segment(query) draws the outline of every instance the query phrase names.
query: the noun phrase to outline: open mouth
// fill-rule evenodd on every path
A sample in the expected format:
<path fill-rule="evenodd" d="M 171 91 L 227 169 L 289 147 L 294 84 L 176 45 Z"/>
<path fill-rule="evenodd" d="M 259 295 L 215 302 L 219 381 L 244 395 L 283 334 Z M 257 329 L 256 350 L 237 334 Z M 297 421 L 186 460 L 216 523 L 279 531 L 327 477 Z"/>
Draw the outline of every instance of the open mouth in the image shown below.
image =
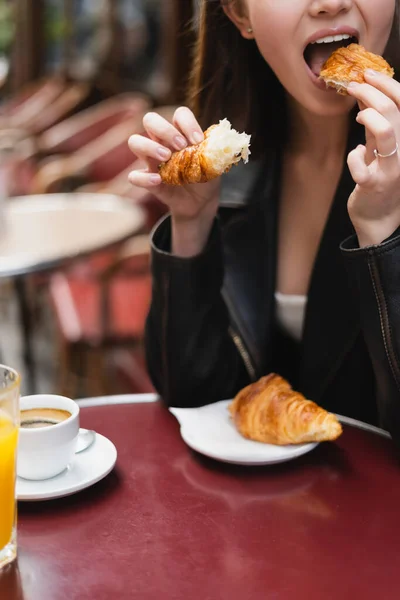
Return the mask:
<path fill-rule="evenodd" d="M 320 39 L 307 45 L 304 52 L 304 59 L 313 75 L 318 78 L 324 64 L 333 52 L 339 48 L 348 46 L 353 43 L 358 43 L 358 39 L 356 36 L 352 36 L 348 34 L 336 34 L 338 35 L 327 36 Z"/>

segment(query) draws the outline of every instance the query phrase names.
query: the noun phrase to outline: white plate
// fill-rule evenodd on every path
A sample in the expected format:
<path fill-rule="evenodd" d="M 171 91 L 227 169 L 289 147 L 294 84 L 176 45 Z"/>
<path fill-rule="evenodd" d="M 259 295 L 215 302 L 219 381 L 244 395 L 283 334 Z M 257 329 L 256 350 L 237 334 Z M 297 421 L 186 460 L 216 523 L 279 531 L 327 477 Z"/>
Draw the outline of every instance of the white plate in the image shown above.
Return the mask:
<path fill-rule="evenodd" d="M 45 500 L 59 498 L 73 494 L 86 488 L 96 483 L 105 477 L 114 467 L 117 457 L 117 451 L 114 445 L 108 438 L 96 433 L 96 438 L 94 442 L 87 450 L 75 455 L 74 461 L 69 468 L 59 475 L 50 479 L 39 481 L 31 481 L 17 477 L 17 499 L 20 501 L 32 501 Z"/>
<path fill-rule="evenodd" d="M 319 443 L 284 446 L 266 444 L 245 439 L 237 430 L 230 417 L 228 409 L 231 400 L 226 400 L 202 407 L 186 409 L 171 407 L 170 411 L 177 419 L 181 426 L 181 435 L 186 444 L 201 454 L 223 462 L 242 465 L 262 465 L 273 464 L 288 461 L 303 455 L 315 448 Z"/>

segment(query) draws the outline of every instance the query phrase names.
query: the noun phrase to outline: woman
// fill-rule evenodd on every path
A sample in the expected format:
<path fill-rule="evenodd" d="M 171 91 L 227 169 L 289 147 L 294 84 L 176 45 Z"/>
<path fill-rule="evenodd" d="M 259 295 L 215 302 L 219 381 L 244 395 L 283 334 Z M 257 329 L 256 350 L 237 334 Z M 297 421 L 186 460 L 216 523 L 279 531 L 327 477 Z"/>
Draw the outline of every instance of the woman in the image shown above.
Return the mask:
<path fill-rule="evenodd" d="M 200 126 L 189 108 L 178 108 L 172 125 L 150 112 L 143 121 L 150 139 L 134 135 L 129 142 L 133 151 L 148 161 L 147 171 L 131 173 L 131 183 L 150 189 L 169 207 L 170 214 L 153 232 L 152 264 L 154 279 L 152 304 L 147 325 L 147 352 L 150 371 L 157 389 L 169 405 L 194 406 L 232 397 L 243 385 L 273 370 L 285 376 L 298 390 L 327 409 L 385 427 L 400 442 L 400 161 L 397 144 L 400 139 L 400 83 L 380 74 L 366 73 L 366 83 L 351 85 L 348 96 L 341 96 L 321 86 L 317 76 L 323 63 L 335 47 L 357 41 L 375 54 L 383 54 L 399 39 L 395 0 L 240 0 L 229 1 L 203 0 L 192 82 L 193 108 L 203 128 L 225 117 L 252 136 L 253 161 L 247 166 L 237 167 L 219 181 L 183 188 L 161 186 L 156 166 L 173 151 L 203 138 Z"/>

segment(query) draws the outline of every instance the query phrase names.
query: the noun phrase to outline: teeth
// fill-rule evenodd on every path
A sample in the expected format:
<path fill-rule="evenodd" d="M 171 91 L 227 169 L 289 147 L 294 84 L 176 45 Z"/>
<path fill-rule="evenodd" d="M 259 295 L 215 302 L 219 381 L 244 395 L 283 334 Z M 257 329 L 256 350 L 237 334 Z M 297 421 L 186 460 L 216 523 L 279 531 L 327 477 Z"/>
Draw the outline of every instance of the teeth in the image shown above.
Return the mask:
<path fill-rule="evenodd" d="M 327 36 L 313 42 L 311 43 L 314 44 L 320 44 L 327 43 L 338 42 L 349 39 L 353 36 L 351 36 L 347 34 L 338 34 L 340 35 L 331 36 Z"/>

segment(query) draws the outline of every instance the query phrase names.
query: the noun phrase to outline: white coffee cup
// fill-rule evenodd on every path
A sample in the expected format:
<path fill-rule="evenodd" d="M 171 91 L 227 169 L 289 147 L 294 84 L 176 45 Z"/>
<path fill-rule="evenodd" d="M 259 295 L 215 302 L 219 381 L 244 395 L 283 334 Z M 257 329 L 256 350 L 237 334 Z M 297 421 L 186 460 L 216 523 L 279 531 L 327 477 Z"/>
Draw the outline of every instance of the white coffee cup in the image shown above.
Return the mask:
<path fill-rule="evenodd" d="M 45 394 L 28 395 L 20 398 L 20 411 L 31 409 L 57 409 L 70 412 L 71 416 L 57 423 L 48 426 L 31 428 L 20 427 L 17 458 L 17 476 L 30 480 L 42 480 L 51 478 L 59 474 L 67 468 L 74 458 L 79 430 L 79 405 L 69 398 L 57 395 Z"/>

